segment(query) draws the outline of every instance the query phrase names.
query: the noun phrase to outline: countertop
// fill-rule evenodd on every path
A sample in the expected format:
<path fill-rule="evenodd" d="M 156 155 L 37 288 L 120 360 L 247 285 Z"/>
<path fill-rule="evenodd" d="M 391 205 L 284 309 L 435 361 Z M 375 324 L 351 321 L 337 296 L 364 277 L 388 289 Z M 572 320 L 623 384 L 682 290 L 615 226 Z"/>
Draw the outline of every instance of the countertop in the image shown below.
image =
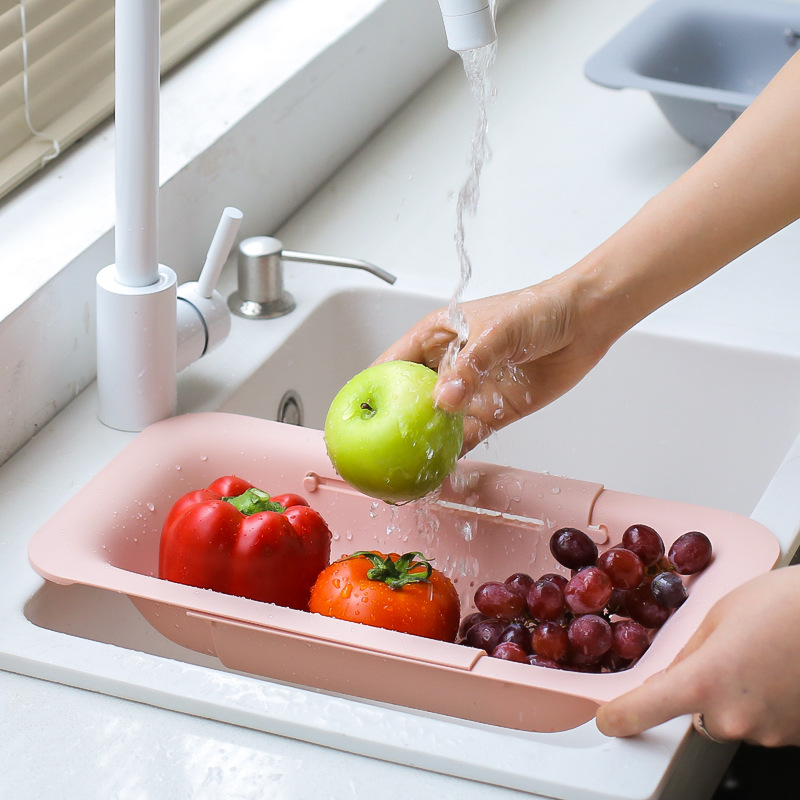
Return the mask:
<path fill-rule="evenodd" d="M 493 158 L 484 171 L 478 217 L 469 223 L 467 242 L 476 270 L 466 296 L 476 296 L 534 283 L 572 264 L 628 219 L 650 197 L 692 164 L 699 153 L 673 133 L 648 95 L 600 89 L 582 75 L 584 61 L 646 3 L 640 0 L 599 3 L 595 0 L 530 0 L 513 5 L 499 20 L 499 49 L 493 76 L 498 95 L 489 112 Z M 7 672 L 0 672 L 0 761 L 3 766 L 2 797 L 17 800 L 46 796 L 96 798 L 364 798 L 378 794 L 387 799 L 412 796 L 491 800 L 531 795 L 411 768 Z M 337 253 L 372 261 L 398 274 L 399 289 L 454 287 L 459 273 L 453 242 L 456 194 L 465 177 L 475 110 L 460 63 L 455 59 L 278 233 L 288 248 Z M 800 316 L 792 312 L 800 295 L 800 271 L 796 267 L 800 230 L 794 225 L 641 324 L 649 327 L 794 354 L 800 353 Z M 15 475 L 32 491 L 36 463 L 43 463 L 48 446 L 58 446 L 63 428 L 84 413 L 68 409 L 3 468 L 1 502 L 11 503 Z M 33 530 L 9 530 L 5 524 L 0 535 L 0 562 L 10 584 L 31 569 L 20 555 Z M 67 475 L 32 517 L 44 518 L 72 493 L 81 472 Z M 112 453 L 129 439 L 110 431 L 101 435 Z M 673 736 L 685 723 L 666 725 Z M 25 574 L 23 580 L 36 586 L 37 577 Z"/>

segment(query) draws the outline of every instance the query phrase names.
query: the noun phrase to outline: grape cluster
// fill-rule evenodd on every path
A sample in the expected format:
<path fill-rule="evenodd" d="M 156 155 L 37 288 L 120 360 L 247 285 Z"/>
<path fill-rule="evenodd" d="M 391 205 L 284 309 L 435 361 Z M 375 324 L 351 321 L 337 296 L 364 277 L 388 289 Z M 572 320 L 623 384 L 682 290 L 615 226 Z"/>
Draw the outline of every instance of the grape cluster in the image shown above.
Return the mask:
<path fill-rule="evenodd" d="M 480 585 L 474 595 L 476 611 L 462 618 L 458 639 L 463 644 L 485 650 L 491 657 L 553 668 L 589 672 L 616 672 L 627 668 L 647 651 L 656 632 L 687 598 L 687 590 L 681 575 L 693 575 L 705 569 L 712 556 L 712 544 L 705 534 L 693 530 L 677 538 L 667 552 L 660 534 L 648 525 L 638 524 L 626 528 L 620 543 L 601 553 L 587 534 L 575 528 L 561 528 L 552 535 L 549 549 L 558 563 L 572 572 L 570 577 L 552 571 L 536 579 L 524 572 L 515 573 L 502 582 L 492 581 Z"/>

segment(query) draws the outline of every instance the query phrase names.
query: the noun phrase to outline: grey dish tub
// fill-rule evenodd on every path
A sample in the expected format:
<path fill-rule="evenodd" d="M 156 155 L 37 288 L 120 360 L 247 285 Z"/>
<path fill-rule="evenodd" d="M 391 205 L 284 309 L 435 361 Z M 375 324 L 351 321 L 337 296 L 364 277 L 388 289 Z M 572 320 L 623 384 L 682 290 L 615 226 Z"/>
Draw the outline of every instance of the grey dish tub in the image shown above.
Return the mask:
<path fill-rule="evenodd" d="M 650 93 L 669 122 L 681 136 L 699 148 L 708 149 L 743 111 L 800 46 L 800 4 L 757 0 L 658 0 L 635 19 L 590 59 L 585 66 L 585 74 L 593 82 L 614 89 L 631 88 L 640 89 Z"/>

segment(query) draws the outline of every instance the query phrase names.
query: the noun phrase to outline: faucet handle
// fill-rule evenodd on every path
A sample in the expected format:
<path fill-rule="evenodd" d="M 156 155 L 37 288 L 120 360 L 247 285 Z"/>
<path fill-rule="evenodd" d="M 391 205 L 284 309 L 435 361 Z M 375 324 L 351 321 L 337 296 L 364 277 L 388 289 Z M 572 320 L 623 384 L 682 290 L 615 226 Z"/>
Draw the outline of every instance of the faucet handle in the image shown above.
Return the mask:
<path fill-rule="evenodd" d="M 344 267 L 365 270 L 391 284 L 397 280 L 394 275 L 367 261 L 285 250 L 280 240 L 273 237 L 258 236 L 243 240 L 239 245 L 238 266 L 238 290 L 229 296 L 228 303 L 230 310 L 238 316 L 250 319 L 269 319 L 285 315 L 295 309 L 295 301 L 283 287 L 283 262 L 287 261 Z"/>
<path fill-rule="evenodd" d="M 197 282 L 197 290 L 202 298 L 211 299 L 219 279 L 223 267 L 227 259 L 239 229 L 243 216 L 242 210 L 229 206 L 224 209 L 207 254 L 206 259 Z"/>
<path fill-rule="evenodd" d="M 178 288 L 177 319 L 178 329 L 177 370 L 181 370 L 215 348 L 226 339 L 230 330 L 230 314 L 223 298 L 215 288 L 221 272 L 235 240 L 243 215 L 239 208 L 225 207 L 197 281 L 183 283 Z"/>

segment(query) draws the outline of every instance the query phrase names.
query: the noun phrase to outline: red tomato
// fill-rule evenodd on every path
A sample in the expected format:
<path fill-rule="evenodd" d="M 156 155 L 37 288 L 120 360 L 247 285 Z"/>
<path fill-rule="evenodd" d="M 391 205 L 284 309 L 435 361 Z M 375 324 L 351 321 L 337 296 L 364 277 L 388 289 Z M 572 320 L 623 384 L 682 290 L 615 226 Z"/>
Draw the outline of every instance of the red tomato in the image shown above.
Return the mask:
<path fill-rule="evenodd" d="M 441 572 L 433 568 L 421 553 L 393 554 L 386 556 L 380 553 L 362 551 L 336 561 L 320 573 L 311 591 L 309 610 L 323 615 L 430 638 L 453 642 L 458 631 L 460 616 L 460 605 L 458 595 L 451 581 Z"/>

